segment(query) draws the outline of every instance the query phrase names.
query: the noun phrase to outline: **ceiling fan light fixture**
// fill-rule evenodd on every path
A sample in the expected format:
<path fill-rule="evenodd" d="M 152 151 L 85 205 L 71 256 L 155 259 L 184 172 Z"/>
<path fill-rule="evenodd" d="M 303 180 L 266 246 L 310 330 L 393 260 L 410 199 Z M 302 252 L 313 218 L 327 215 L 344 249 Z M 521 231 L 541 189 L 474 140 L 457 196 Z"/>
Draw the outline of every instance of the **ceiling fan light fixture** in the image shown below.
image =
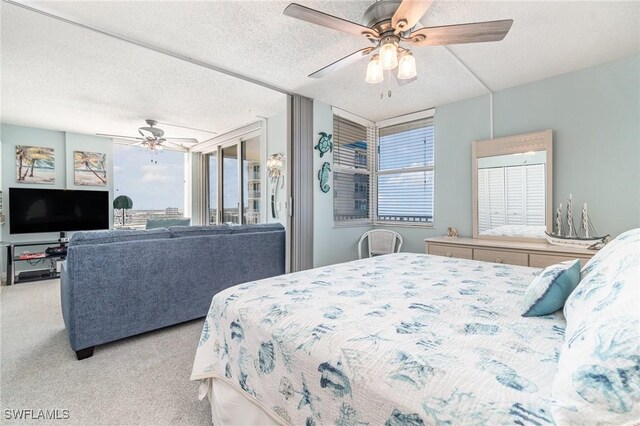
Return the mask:
<path fill-rule="evenodd" d="M 393 40 L 385 40 L 381 46 L 379 56 L 380 56 L 380 60 L 383 70 L 390 70 L 398 66 L 398 48 L 397 50 L 398 43 Z"/>
<path fill-rule="evenodd" d="M 400 57 L 398 67 L 398 78 L 404 80 L 414 78 L 417 74 L 415 57 L 413 55 L 409 50 L 405 50 Z"/>
<path fill-rule="evenodd" d="M 376 84 L 382 82 L 384 78 L 383 75 L 383 68 L 380 62 L 379 55 L 374 55 L 370 61 L 367 67 L 366 81 L 367 83 Z"/>

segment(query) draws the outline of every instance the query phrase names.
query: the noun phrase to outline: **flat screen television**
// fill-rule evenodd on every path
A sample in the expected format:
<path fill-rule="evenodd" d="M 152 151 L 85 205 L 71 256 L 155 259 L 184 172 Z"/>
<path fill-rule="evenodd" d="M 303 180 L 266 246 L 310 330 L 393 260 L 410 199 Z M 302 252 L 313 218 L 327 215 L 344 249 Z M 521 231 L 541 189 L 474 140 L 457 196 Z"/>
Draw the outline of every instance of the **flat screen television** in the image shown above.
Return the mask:
<path fill-rule="evenodd" d="M 58 232 L 105 229 L 109 229 L 109 191 L 75 190 L 47 189 L 17 188 L 9 188 L 9 212 L 10 234 Z"/>

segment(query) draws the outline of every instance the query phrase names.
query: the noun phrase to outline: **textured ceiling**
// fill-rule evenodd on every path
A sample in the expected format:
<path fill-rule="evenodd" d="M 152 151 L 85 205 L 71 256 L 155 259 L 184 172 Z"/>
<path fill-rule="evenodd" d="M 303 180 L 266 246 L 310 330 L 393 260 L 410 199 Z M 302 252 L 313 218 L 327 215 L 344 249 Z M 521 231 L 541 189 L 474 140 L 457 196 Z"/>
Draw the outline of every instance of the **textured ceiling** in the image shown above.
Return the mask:
<path fill-rule="evenodd" d="M 122 132 L 139 126 L 144 117 L 219 131 L 252 121 L 255 116 L 270 116 L 283 108 L 282 95 L 187 63 L 3 4 L 2 17 L 2 120 L 86 132 Z M 445 47 L 415 47 L 419 80 L 401 88 L 392 85 L 393 97 L 380 99 L 379 93 L 387 90 L 386 84 L 373 86 L 364 82 L 366 59 L 319 80 L 307 78 L 308 73 L 369 44 L 366 40 L 301 22 L 281 14 L 288 1 L 177 1 L 75 2 L 58 1 L 28 3 L 88 24 L 158 46 L 348 110 L 374 121 L 487 93 Z M 515 20 L 512 29 L 503 42 L 452 46 L 452 51 L 493 90 L 499 90 L 640 53 L 640 2 L 468 1 L 436 1 L 421 24 L 428 26 L 510 18 Z M 358 22 L 370 1 L 298 1 L 305 5 Z"/>

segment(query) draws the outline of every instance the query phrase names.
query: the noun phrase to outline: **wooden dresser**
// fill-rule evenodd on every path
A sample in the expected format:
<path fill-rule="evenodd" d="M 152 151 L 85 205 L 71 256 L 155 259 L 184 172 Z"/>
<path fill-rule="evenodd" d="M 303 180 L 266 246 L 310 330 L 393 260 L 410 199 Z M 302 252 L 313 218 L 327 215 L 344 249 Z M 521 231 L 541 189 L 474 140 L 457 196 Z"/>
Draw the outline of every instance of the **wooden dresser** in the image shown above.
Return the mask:
<path fill-rule="evenodd" d="M 522 242 L 499 240 L 464 238 L 434 237 L 425 239 L 425 252 L 428 254 L 509 264 L 543 268 L 556 263 L 577 258 L 581 260 L 582 266 L 598 251 L 585 249 L 551 245 L 545 242 Z"/>

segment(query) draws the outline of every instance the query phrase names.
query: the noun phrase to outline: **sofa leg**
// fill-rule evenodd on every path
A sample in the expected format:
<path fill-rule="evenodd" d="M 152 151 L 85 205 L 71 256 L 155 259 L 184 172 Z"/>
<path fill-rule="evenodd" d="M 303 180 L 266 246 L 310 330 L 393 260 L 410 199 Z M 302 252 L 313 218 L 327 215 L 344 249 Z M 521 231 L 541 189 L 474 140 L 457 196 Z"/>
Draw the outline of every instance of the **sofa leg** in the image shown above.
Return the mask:
<path fill-rule="evenodd" d="M 76 354 L 78 360 L 82 360 L 93 356 L 95 346 L 93 346 L 87 348 L 76 351 L 75 350 Z"/>

